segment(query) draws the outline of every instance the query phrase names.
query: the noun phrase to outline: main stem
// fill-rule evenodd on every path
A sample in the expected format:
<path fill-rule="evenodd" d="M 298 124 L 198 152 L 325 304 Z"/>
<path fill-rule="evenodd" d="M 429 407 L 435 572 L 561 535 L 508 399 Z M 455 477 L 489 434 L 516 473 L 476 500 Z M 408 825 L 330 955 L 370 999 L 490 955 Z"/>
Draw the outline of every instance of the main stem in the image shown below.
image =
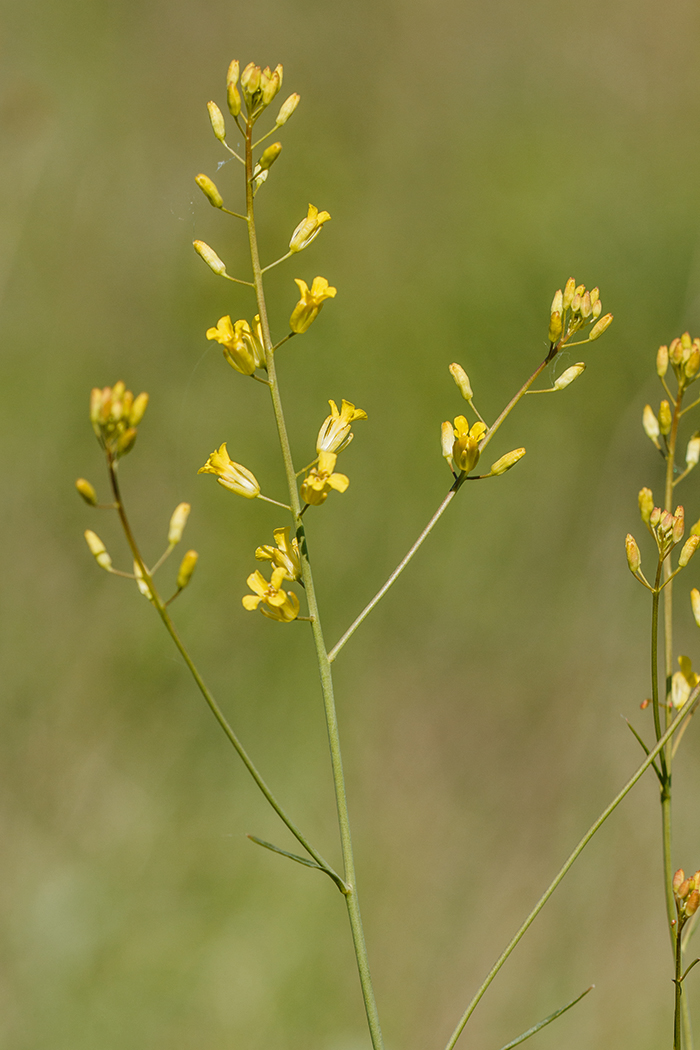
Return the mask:
<path fill-rule="evenodd" d="M 280 395 L 267 313 L 255 226 L 252 147 L 253 121 L 246 121 L 246 198 L 249 241 L 254 283 L 273 406 L 289 492 L 291 510 L 299 546 L 302 575 L 306 593 L 321 682 L 329 744 L 344 867 L 345 895 L 359 976 L 371 1039 L 374 1050 L 383 1050 L 383 1041 L 373 988 L 357 892 L 353 849 L 331 670 L 322 630 L 298 492 L 296 478 Z"/>

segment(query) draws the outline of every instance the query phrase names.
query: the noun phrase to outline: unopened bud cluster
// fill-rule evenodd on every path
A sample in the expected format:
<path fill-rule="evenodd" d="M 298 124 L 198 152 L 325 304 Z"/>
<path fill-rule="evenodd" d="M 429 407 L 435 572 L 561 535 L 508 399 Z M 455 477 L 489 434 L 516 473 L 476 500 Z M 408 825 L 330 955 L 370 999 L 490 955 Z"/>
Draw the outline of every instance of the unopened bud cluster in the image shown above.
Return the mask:
<path fill-rule="evenodd" d="M 684 508 L 679 505 L 673 514 L 654 505 L 652 491 L 645 487 L 639 491 L 638 500 L 641 517 L 656 541 L 659 557 L 663 561 L 682 539 L 685 531 Z M 628 565 L 633 574 L 641 577 L 641 555 L 639 547 L 634 537 L 628 533 L 625 543 Z M 700 536 L 693 530 L 679 553 L 677 571 L 686 567 L 700 545 Z"/>
<path fill-rule="evenodd" d="M 684 388 L 696 378 L 700 372 L 700 338 L 691 339 L 690 333 L 686 332 L 681 336 L 674 339 L 668 347 L 664 345 L 660 347 L 657 353 L 656 369 L 660 379 L 664 378 L 670 364 L 675 374 L 680 388 Z"/>
<path fill-rule="evenodd" d="M 577 286 L 574 278 L 570 278 L 563 289 L 555 292 L 550 311 L 549 339 L 552 347 L 561 347 L 575 334 L 592 325 L 585 341 L 593 341 L 603 334 L 612 322 L 614 316 L 608 313 L 601 317 L 602 307 L 598 287 L 588 291 L 583 284 Z"/>
<path fill-rule="evenodd" d="M 684 869 L 677 869 L 672 882 L 675 901 L 680 921 L 691 917 L 697 910 L 700 905 L 700 869 L 686 879 Z"/>
<path fill-rule="evenodd" d="M 137 436 L 137 427 L 144 415 L 148 404 L 148 394 L 142 393 L 135 398 L 131 391 L 126 390 L 124 382 L 119 381 L 114 387 L 96 388 L 92 390 L 90 402 L 90 419 L 95 433 L 101 445 L 112 459 L 117 459 L 127 453 L 132 448 Z"/>

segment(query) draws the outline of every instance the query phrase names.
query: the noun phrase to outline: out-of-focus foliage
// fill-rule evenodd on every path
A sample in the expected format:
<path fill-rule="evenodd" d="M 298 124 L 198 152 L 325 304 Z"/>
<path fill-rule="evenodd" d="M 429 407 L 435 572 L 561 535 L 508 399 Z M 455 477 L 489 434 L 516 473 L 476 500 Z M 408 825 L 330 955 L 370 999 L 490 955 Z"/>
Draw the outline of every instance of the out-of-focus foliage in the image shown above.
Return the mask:
<path fill-rule="evenodd" d="M 72 482 L 83 474 L 104 493 L 100 456 L 87 419 L 88 389 L 120 379 L 153 397 L 136 446 L 121 468 L 125 496 L 147 551 L 158 555 L 176 502 L 193 503 L 186 541 L 201 553 L 197 576 L 173 610 L 211 686 L 278 793 L 332 861 L 338 853 L 319 692 L 305 626 L 268 624 L 240 607 L 254 551 L 282 522 L 272 507 L 232 498 L 195 472 L 220 441 L 274 493 L 283 483 L 265 391 L 232 372 L 204 332 L 223 314 L 251 314 L 245 292 L 214 278 L 190 248 L 195 236 L 217 246 L 233 272 L 246 253 L 233 219 L 228 232 L 192 181 L 206 170 L 224 193 L 229 172 L 207 121 L 206 100 L 225 102 L 224 72 L 231 57 L 285 66 L 285 87 L 303 96 L 258 207 L 265 257 L 280 255 L 310 200 L 334 217 L 309 251 L 269 275 L 273 325 L 282 335 L 297 294 L 291 278 L 324 274 L 339 292 L 305 338 L 280 352 L 279 365 L 298 461 L 308 463 L 329 396 L 363 405 L 369 417 L 342 461 L 352 486 L 308 523 L 331 644 L 403 555 L 447 488 L 438 425 L 464 407 L 446 367 L 457 359 L 468 371 L 480 410 L 491 418 L 542 357 L 552 294 L 570 276 L 599 287 L 616 325 L 584 352 L 588 370 L 569 390 L 523 404 L 489 452 L 527 445 L 528 457 L 499 481 L 465 488 L 414 565 L 337 659 L 339 703 L 369 945 L 389 1046 L 439 1049 L 481 978 L 575 841 L 639 758 L 619 714 L 634 715 L 647 690 L 647 609 L 626 567 L 621 541 L 636 518 L 636 491 L 661 469 L 639 425 L 640 406 L 655 393 L 656 346 L 699 323 L 697 8 L 683 0 L 566 4 L 440 0 L 339 4 L 266 0 L 251 6 L 206 0 L 31 1 L 4 6 L 0 34 L 3 405 L 2 822 L 0 1043 L 15 1050 L 200 1050 L 217 1047 L 353 1050 L 367 1045 L 342 903 L 329 882 L 249 844 L 245 832 L 288 844 L 200 700 L 150 608 L 133 585 L 98 572 L 81 535 L 94 526 L 118 562 L 117 526 L 76 499 Z M 670 958 L 663 916 L 655 783 L 649 775 L 584 856 L 473 1018 L 470 1045 L 498 1046 L 595 981 L 596 993 L 539 1037 L 539 1047 L 656 1049 L 670 1029 Z M 679 819 L 676 865 L 698 867 L 696 726 L 674 777 Z M 698 654 L 689 611 L 679 651 Z M 686 515 L 700 516 L 689 482 Z"/>

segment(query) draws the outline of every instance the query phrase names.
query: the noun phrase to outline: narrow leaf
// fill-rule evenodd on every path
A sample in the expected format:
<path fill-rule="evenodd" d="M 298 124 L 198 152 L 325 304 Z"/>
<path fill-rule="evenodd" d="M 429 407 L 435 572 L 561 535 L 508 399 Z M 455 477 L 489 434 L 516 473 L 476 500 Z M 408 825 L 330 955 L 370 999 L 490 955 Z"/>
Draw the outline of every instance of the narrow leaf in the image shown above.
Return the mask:
<path fill-rule="evenodd" d="M 627 718 L 623 716 L 624 721 L 639 743 L 647 756 L 648 756 L 650 752 L 649 749 L 631 723 Z M 663 778 L 654 761 L 652 763 L 652 767 L 662 785 L 663 785 Z"/>
<path fill-rule="evenodd" d="M 541 1021 L 502 1048 L 502 1050 L 511 1050 L 539 1031 L 547 1025 L 559 1017 L 575 1005 L 595 987 L 593 985 L 588 988 L 576 998 Z"/>
<path fill-rule="evenodd" d="M 271 851 L 293 860 L 303 865 L 321 870 L 325 870 L 321 866 L 314 861 L 300 856 L 280 848 L 251 834 L 246 835 L 250 840 L 263 847 Z"/>

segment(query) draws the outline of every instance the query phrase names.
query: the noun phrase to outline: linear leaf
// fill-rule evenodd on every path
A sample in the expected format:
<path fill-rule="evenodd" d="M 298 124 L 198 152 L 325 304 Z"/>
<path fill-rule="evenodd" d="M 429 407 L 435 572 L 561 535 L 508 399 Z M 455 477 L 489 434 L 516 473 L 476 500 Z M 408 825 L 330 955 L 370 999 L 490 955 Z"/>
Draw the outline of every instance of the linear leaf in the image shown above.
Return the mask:
<path fill-rule="evenodd" d="M 541 1021 L 502 1048 L 502 1050 L 511 1050 L 539 1031 L 553 1021 L 559 1017 L 575 1005 L 595 987 L 593 985 L 588 988 L 576 998 Z"/>

